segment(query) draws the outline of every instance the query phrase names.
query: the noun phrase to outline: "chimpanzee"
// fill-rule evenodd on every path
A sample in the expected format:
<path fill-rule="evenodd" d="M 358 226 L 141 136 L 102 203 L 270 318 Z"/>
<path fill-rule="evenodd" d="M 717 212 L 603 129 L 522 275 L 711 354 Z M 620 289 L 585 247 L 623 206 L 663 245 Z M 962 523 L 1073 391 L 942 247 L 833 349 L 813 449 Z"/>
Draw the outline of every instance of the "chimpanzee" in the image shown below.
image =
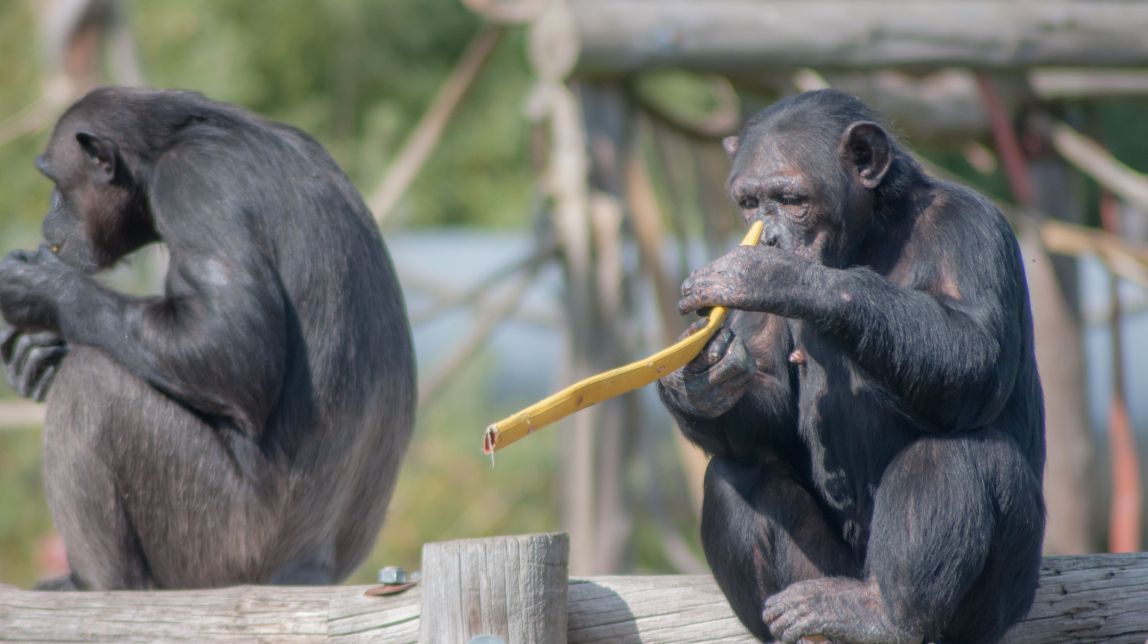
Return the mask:
<path fill-rule="evenodd" d="M 415 394 L 413 350 L 404 302 L 388 252 L 358 192 L 321 145 L 300 131 L 188 92 L 103 87 L 82 98 L 61 117 L 37 166 L 56 184 L 39 252 L 15 251 L 0 263 L 0 308 L 11 326 L 2 348 L 11 381 L 25 395 L 40 396 L 50 383 L 44 438 L 44 477 L 48 503 L 65 542 L 72 573 L 55 587 L 89 589 L 205 587 L 241 583 L 332 583 L 345 577 L 367 554 L 381 524 L 412 429 Z M 161 296 L 135 297 L 113 292 L 91 276 L 150 241 L 166 244 L 171 259 Z"/>
<path fill-rule="evenodd" d="M 712 455 L 705 477 L 701 532 L 705 554 L 719 585 L 741 620 L 757 638 L 792 642 L 815 635 L 846 642 L 992 642 L 1029 610 L 1037 581 L 1044 517 L 1041 477 L 1044 464 L 1043 401 L 1033 350 L 1032 322 L 1021 256 L 1009 224 L 988 200 L 971 190 L 928 177 L 864 103 L 837 91 L 825 90 L 786 98 L 750 119 L 740 135 L 723 142 L 733 161 L 727 189 L 747 222 L 760 219 L 766 224 L 761 245 L 736 249 L 692 274 L 683 285 L 682 313 L 719 305 L 738 309 L 696 360 L 660 381 L 660 394 L 687 437 Z"/>

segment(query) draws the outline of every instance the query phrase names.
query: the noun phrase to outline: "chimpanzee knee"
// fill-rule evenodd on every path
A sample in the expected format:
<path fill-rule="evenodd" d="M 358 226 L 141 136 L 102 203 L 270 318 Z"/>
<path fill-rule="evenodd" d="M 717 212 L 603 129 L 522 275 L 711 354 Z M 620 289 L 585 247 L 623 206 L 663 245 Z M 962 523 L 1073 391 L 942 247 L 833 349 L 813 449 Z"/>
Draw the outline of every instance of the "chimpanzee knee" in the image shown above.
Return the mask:
<path fill-rule="evenodd" d="M 1015 441 L 1001 430 L 981 430 L 969 433 L 921 438 L 909 446 L 889 465 L 877 493 L 865 569 L 867 576 L 878 583 L 892 620 L 914 632 L 924 632 L 929 640 L 984 642 L 997 640 L 1010 625 L 1022 617 L 1031 606 L 1039 570 L 1044 513 L 1039 479 Z"/>
<path fill-rule="evenodd" d="M 736 462 L 714 457 L 706 470 L 701 526 L 702 543 L 708 562 L 719 585 L 729 600 L 735 613 L 757 638 L 766 639 L 770 633 L 760 618 L 763 603 L 767 597 L 797 581 L 831 575 L 856 575 L 858 566 L 843 542 L 832 533 L 820 509 L 808 491 L 794 476 L 790 468 L 777 458 L 767 458 L 764 463 Z"/>
<path fill-rule="evenodd" d="M 124 447 L 107 412 L 118 407 L 122 396 L 131 389 L 132 383 L 121 378 L 122 370 L 99 351 L 85 347 L 75 347 L 61 365 L 50 395 L 54 402 L 49 408 L 44 427 L 43 474 L 46 498 L 56 526 L 68 546 L 70 576 L 45 585 L 44 589 L 144 589 L 150 585 L 150 574 L 124 507 L 115 476 L 115 451 Z M 98 396 L 106 405 L 85 405 L 82 391 Z"/>

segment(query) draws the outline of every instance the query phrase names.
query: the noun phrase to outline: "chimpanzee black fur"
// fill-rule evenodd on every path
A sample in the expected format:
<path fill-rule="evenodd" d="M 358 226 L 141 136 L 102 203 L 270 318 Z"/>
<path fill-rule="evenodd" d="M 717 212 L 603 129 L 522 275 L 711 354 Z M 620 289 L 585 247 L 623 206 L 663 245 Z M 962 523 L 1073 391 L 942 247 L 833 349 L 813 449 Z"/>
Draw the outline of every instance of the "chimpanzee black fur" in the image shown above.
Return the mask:
<path fill-rule="evenodd" d="M 10 325 L 1 349 L 10 380 L 23 394 L 48 399 L 43 473 L 48 501 L 66 545 L 72 574 L 55 586 L 94 589 L 203 587 L 242 583 L 333 583 L 347 576 L 371 548 L 390 498 L 413 425 L 415 390 L 413 353 L 405 306 L 390 258 L 360 195 L 321 146 L 303 133 L 192 93 L 106 87 L 89 93 L 63 115 L 37 165 L 57 186 L 43 228 L 46 244 L 37 252 L 15 251 L 0 263 L 0 307 Z M 168 246 L 170 263 L 162 296 L 133 297 L 110 291 L 89 276 L 143 245 L 158 241 Z"/>
<path fill-rule="evenodd" d="M 704 549 L 717 581 L 741 620 L 759 638 L 793 642 L 810 634 L 848 642 L 993 642 L 1028 611 L 1037 582 L 1044 520 L 1041 480 L 1044 463 L 1043 400 L 1034 356 L 1031 315 L 1021 257 L 1010 227 L 990 201 L 966 188 L 929 178 L 859 100 L 828 89 L 785 99 L 750 119 L 740 136 L 724 142 L 733 162 L 728 188 L 747 221 L 765 220 L 762 245 L 739 248 L 693 273 L 683 286 L 682 313 L 719 305 L 739 309 L 696 361 L 662 380 L 659 392 L 687 437 L 713 455 L 705 479 L 702 535 Z"/>

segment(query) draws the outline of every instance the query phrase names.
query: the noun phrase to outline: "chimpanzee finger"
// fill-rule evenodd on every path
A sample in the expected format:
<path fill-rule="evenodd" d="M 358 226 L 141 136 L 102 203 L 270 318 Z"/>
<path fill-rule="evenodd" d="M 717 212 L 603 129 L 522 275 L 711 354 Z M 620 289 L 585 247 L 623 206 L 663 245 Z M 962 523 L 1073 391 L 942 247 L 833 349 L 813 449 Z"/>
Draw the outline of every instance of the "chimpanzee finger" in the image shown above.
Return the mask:
<path fill-rule="evenodd" d="M 757 372 L 757 365 L 747 346 L 740 338 L 734 337 L 721 359 L 712 366 L 707 375 L 710 385 L 717 387 L 726 387 L 736 389 L 749 383 Z"/>
<path fill-rule="evenodd" d="M 27 369 L 28 397 L 38 402 L 44 401 L 60 365 L 67 353 L 67 347 L 62 345 L 51 347 L 41 347 L 37 349 L 29 357 Z"/>
<path fill-rule="evenodd" d="M 738 257 L 723 256 L 710 264 L 694 271 L 682 285 L 682 297 L 678 303 L 679 312 L 684 315 L 690 312 L 699 312 L 717 306 L 723 306 L 731 308 L 738 308 L 736 298 L 740 291 L 741 273 L 733 263 Z"/>
<path fill-rule="evenodd" d="M 688 373 L 700 373 L 707 370 L 722 359 L 734 338 L 734 334 L 730 329 L 723 327 L 711 338 L 701 351 L 685 368 Z"/>
<path fill-rule="evenodd" d="M 712 307 L 714 303 L 705 301 L 708 293 L 712 288 L 715 282 L 711 266 L 707 265 L 692 272 L 682 284 L 681 291 L 681 298 L 678 303 L 679 312 L 684 315 L 688 313 Z"/>
<path fill-rule="evenodd" d="M 0 359 L 5 363 L 9 363 L 15 347 L 16 342 L 20 336 L 20 332 L 15 326 L 4 323 L 0 323 Z"/>
<path fill-rule="evenodd" d="M 23 249 L 18 249 L 9 252 L 5 259 L 6 259 L 21 263 L 27 263 L 33 260 L 38 251 L 34 251 Z"/>
<path fill-rule="evenodd" d="M 696 333 L 705 327 L 708 322 L 708 319 L 699 319 L 691 323 L 689 327 L 679 336 L 678 341 L 680 341 Z"/>
<path fill-rule="evenodd" d="M 51 350 L 64 348 L 65 344 L 60 335 L 50 331 L 42 331 L 31 333 L 14 333 L 9 340 L 0 346 L 0 355 L 9 371 L 19 373 L 24 371 L 32 358 L 41 355 L 53 355 Z M 44 349 L 50 350 L 45 353 Z"/>
<path fill-rule="evenodd" d="M 57 367 L 67 353 L 66 344 L 55 344 L 27 345 L 28 349 L 16 358 L 20 361 L 12 364 L 9 371 L 9 379 L 14 388 L 23 395 L 34 400 L 42 401 L 47 392 Z M 14 379 L 12 372 L 13 368 L 15 370 Z"/>
<path fill-rule="evenodd" d="M 29 398 L 37 402 L 44 402 L 58 370 L 58 363 L 53 363 L 42 373 L 36 381 L 33 389 L 28 395 Z"/>

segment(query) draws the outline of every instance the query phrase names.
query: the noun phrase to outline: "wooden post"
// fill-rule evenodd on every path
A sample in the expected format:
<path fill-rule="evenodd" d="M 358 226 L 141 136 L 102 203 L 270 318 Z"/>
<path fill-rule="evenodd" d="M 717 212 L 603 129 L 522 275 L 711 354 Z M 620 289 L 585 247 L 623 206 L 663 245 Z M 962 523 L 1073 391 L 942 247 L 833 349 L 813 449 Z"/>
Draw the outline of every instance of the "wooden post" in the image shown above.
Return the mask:
<path fill-rule="evenodd" d="M 456 642 L 463 644 L 480 635 L 496 636 L 509 643 L 565 643 L 567 639 L 567 589 L 569 538 L 564 532 L 453 541 L 427 544 L 423 548 L 422 593 L 421 642 Z"/>

